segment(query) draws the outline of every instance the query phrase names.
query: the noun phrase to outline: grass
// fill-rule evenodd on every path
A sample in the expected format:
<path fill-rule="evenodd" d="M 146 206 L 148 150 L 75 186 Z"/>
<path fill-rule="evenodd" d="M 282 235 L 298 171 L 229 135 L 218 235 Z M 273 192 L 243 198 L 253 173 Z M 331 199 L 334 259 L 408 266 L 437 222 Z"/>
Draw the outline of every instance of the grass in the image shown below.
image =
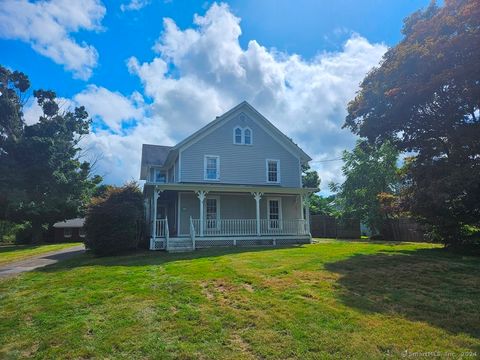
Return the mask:
<path fill-rule="evenodd" d="M 479 258 L 455 256 L 429 244 L 395 244 L 331 241 L 301 247 L 277 248 L 212 249 L 185 254 L 168 254 L 161 252 L 142 252 L 127 256 L 96 258 L 88 254 L 43 269 L 0 281 L 0 358 L 12 359 L 29 357 L 43 359 L 81 358 L 168 359 L 242 359 L 405 358 L 406 354 L 434 351 L 446 358 L 471 358 L 480 355 L 480 264 Z"/>
<path fill-rule="evenodd" d="M 0 266 L 13 262 L 27 259 L 33 256 L 40 255 L 50 252 L 67 248 L 79 245 L 82 243 L 60 243 L 58 244 L 49 244 L 27 245 L 0 245 Z"/>

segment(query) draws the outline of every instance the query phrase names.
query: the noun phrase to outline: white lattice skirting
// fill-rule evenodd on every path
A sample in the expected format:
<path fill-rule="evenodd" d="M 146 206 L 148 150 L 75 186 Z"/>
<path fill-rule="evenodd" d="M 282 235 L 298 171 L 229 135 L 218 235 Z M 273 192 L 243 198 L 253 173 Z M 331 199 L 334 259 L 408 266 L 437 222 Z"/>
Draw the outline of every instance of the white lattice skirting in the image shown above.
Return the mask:
<path fill-rule="evenodd" d="M 195 244 L 196 248 L 220 247 L 239 246 L 274 246 L 285 245 L 306 244 L 310 243 L 310 238 L 261 238 L 239 239 L 201 239 L 197 238 Z"/>

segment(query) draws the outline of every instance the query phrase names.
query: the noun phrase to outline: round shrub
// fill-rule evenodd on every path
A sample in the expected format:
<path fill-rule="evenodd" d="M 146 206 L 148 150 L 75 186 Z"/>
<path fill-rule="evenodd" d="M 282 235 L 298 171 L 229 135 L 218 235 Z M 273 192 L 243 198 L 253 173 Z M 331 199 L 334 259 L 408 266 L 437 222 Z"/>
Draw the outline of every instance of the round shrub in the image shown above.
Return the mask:
<path fill-rule="evenodd" d="M 85 224 L 86 235 L 85 246 L 96 254 L 101 255 L 108 255 L 137 248 L 143 224 L 143 197 L 141 192 L 136 183 L 130 183 L 120 187 L 111 187 L 104 192 L 101 197 L 97 197 L 93 198 L 87 210 Z"/>

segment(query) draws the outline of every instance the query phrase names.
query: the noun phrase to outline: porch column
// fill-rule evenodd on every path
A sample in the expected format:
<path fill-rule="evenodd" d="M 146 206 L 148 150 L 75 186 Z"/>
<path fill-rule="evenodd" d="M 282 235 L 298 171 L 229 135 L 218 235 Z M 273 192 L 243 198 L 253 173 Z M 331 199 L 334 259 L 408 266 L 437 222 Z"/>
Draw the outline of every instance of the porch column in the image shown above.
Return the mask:
<path fill-rule="evenodd" d="M 300 219 L 303 220 L 305 219 L 304 212 L 304 206 L 303 195 L 299 195 L 299 201 L 300 215 Z"/>
<path fill-rule="evenodd" d="M 198 199 L 199 197 L 200 205 L 200 230 L 200 236 L 203 237 L 204 235 L 204 201 L 208 192 L 203 190 L 201 190 L 196 192 Z"/>
<path fill-rule="evenodd" d="M 260 201 L 263 194 L 264 193 L 259 192 L 256 192 L 252 193 L 256 202 L 256 222 L 257 236 L 259 236 L 261 235 L 260 222 Z"/>
<path fill-rule="evenodd" d="M 310 234 L 310 211 L 309 204 L 310 206 L 309 196 L 310 195 L 307 194 L 303 195 L 303 202 L 305 210 L 306 229 L 308 234 Z"/>
<path fill-rule="evenodd" d="M 155 241 L 157 233 L 156 235 L 156 233 L 157 227 L 156 229 L 157 211 L 157 204 L 159 196 L 159 193 L 157 189 L 155 188 L 154 187 L 153 200 L 153 208 L 152 206 L 153 212 L 152 216 L 153 218 L 152 222 L 153 224 L 152 233 L 152 237 Z"/>

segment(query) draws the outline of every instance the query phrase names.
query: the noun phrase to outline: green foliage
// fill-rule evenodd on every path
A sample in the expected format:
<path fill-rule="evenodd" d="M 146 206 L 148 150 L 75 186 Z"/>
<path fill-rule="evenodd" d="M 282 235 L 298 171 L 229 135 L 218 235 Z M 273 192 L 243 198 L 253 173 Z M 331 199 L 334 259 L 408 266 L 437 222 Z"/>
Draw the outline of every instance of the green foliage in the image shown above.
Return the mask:
<path fill-rule="evenodd" d="M 311 170 L 310 166 L 308 164 L 304 164 L 303 166 L 302 164 L 302 184 L 304 188 L 306 188 L 319 189 L 320 185 L 320 179 L 318 174 L 316 170 Z"/>
<path fill-rule="evenodd" d="M 310 197 L 310 213 L 313 215 L 326 215 L 335 217 L 339 216 L 339 212 L 335 205 L 335 196 L 324 197 L 320 195 L 316 194 L 312 194 Z"/>
<path fill-rule="evenodd" d="M 144 210 L 142 193 L 136 183 L 130 183 L 122 187 L 109 187 L 101 197 L 93 198 L 87 210 L 85 225 L 86 235 L 85 246 L 98 255 L 107 255 L 137 248 L 143 226 L 143 220 Z"/>
<path fill-rule="evenodd" d="M 0 243 L 6 244 L 10 244 L 15 242 L 17 235 L 27 224 L 18 224 L 8 221 L 4 220 L 0 220 Z"/>
<path fill-rule="evenodd" d="M 408 188 L 404 203 L 410 212 L 429 224 L 435 233 L 448 245 L 454 246 L 465 242 L 461 230 L 466 225 L 478 225 L 480 217 L 480 86 L 480 2 L 476 0 L 447 0 L 440 8 L 433 2 L 426 10 L 416 12 L 405 20 L 403 40 L 385 54 L 381 66 L 370 72 L 361 84 L 361 90 L 349 106 L 345 125 L 355 133 L 377 144 L 391 139 L 400 151 L 412 151 L 416 158 L 410 163 L 405 184 Z"/>
<path fill-rule="evenodd" d="M 23 104 L 23 95 L 30 86 L 30 83 L 25 74 L 17 71 L 12 72 L 0 65 L 0 148 L 0 152 L 3 151 L 4 143 L 11 139 L 16 140 L 21 136 L 22 128 L 22 120 L 21 118 L 23 115 L 21 111 Z"/>
<path fill-rule="evenodd" d="M 381 231 L 385 217 L 382 213 L 380 203 L 378 197 L 379 193 L 391 193 L 395 191 L 398 182 L 397 169 L 396 165 L 398 156 L 398 152 L 388 141 L 377 148 L 364 141 L 359 140 L 352 152 L 345 151 L 342 156 L 344 163 L 342 170 L 346 180 L 342 185 L 331 184 L 331 190 L 338 193 L 335 200 L 342 210 L 344 216 L 348 218 L 354 218 L 359 219 L 369 227 L 375 234 Z"/>
<path fill-rule="evenodd" d="M 23 119 L 22 107 L 23 103 L 22 99 L 29 87 L 28 78 L 22 73 L 12 72 L 0 66 L 1 81 L 0 86 L 0 219 L 21 223 L 28 221 L 31 225 L 34 240 L 39 240 L 43 228 L 59 220 L 78 216 L 89 199 L 94 188 L 102 179 L 98 176 L 92 176 L 90 164 L 80 160 L 80 150 L 79 143 L 82 136 L 88 134 L 90 121 L 84 107 L 78 107 L 71 111 L 61 111 L 53 91 L 36 90 L 33 94 L 43 112 L 38 122 L 32 125 L 26 125 Z"/>

